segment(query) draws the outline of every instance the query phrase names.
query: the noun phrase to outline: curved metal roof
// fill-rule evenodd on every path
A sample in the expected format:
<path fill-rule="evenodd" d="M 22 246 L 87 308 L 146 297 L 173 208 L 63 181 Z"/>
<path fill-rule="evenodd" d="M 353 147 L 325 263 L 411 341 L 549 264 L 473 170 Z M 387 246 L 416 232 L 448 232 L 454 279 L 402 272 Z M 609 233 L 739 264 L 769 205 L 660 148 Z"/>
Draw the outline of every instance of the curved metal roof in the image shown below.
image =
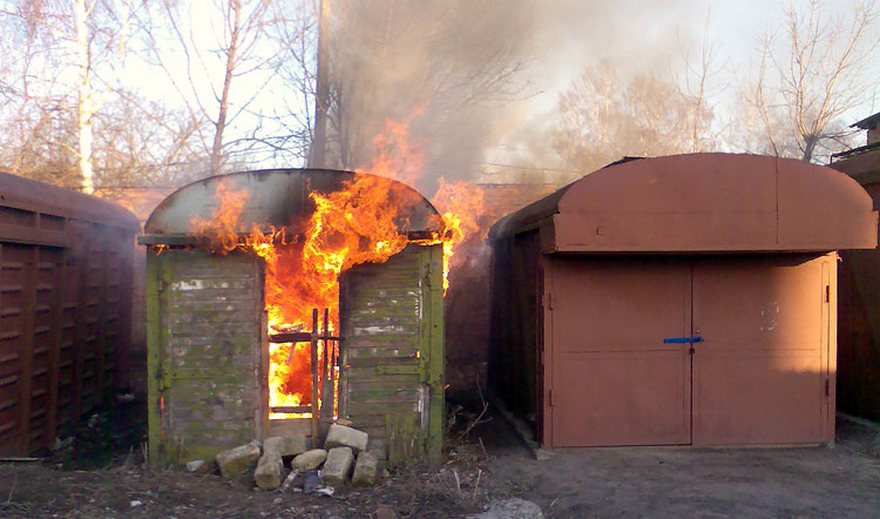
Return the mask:
<path fill-rule="evenodd" d="M 137 231 L 141 228 L 136 217 L 123 207 L 104 199 L 6 173 L 0 171 L 0 207 L 5 207 L 102 224 Z"/>
<path fill-rule="evenodd" d="M 877 213 L 873 210 L 871 197 L 854 180 L 833 169 L 790 159 L 749 155 L 707 153 L 650 158 L 617 163 L 592 173 L 498 222 L 491 231 L 491 236 L 499 238 L 539 228 L 543 252 L 600 252 L 825 251 L 847 249 L 875 248 L 877 244 Z"/>
<path fill-rule="evenodd" d="M 309 192 L 329 193 L 340 190 L 344 182 L 366 174 L 344 171 L 313 169 L 274 169 L 234 173 L 207 178 L 185 186 L 170 195 L 157 206 L 145 224 L 145 234 L 149 235 L 149 243 L 164 243 L 166 238 L 191 236 L 190 222 L 194 218 L 211 219 L 219 204 L 214 195 L 220 182 L 231 182 L 231 189 L 247 191 L 248 197 L 238 224 L 240 233 L 248 233 L 255 225 L 294 226 L 300 225 L 314 210 L 314 204 L 309 198 Z M 400 199 L 400 207 L 405 209 L 400 216 L 400 228 L 402 232 L 419 232 L 439 230 L 436 209 L 418 192 L 405 184 L 389 179 L 382 179 L 395 187 L 393 198 Z"/>

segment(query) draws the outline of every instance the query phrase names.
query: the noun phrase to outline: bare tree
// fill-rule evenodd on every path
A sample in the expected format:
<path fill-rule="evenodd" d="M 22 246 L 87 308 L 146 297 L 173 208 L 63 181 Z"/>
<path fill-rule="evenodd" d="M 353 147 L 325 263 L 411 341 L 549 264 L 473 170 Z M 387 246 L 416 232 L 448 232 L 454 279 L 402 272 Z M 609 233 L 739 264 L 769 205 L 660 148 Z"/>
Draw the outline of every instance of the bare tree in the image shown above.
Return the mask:
<path fill-rule="evenodd" d="M 848 111 L 865 101 L 880 82 L 868 73 L 868 66 L 875 60 L 880 38 L 878 27 L 878 12 L 874 3 L 857 1 L 838 13 L 831 12 L 820 0 L 792 2 L 785 7 L 783 30 L 766 34 L 761 42 L 762 52 L 756 76 L 745 96 L 755 111 L 772 152 L 782 156 L 796 156 L 807 162 L 845 146 L 844 141 L 849 133 L 840 118 Z"/>
<path fill-rule="evenodd" d="M 712 94 L 711 82 L 713 77 L 719 70 L 714 67 L 718 52 L 716 47 L 710 38 L 709 27 L 711 16 L 711 10 L 707 10 L 704 26 L 703 38 L 698 61 L 695 65 L 691 59 L 689 54 L 685 52 L 685 62 L 686 72 L 684 76 L 685 94 L 692 106 L 690 111 L 691 131 L 691 152 L 702 152 L 707 142 L 717 142 L 717 137 L 708 135 L 713 114 L 711 110 L 706 109 L 708 99 Z"/>
<path fill-rule="evenodd" d="M 115 87 L 120 63 L 124 60 L 132 7 L 130 0 L 111 3 L 94 0 L 55 1 L 39 0 L 18 0 L 4 3 L 2 9 L 8 20 L 16 20 L 19 26 L 6 26 L 25 34 L 26 47 L 20 49 L 23 67 L 17 91 L 19 111 L 18 121 L 23 122 L 29 118 L 33 121 L 32 132 L 45 133 L 48 120 L 59 120 L 57 109 L 66 107 L 68 98 L 73 97 L 70 110 L 76 114 L 76 146 L 66 139 L 56 142 L 76 157 L 80 189 L 87 193 L 94 192 L 94 144 L 93 118 L 103 102 Z M 54 81 L 58 77 L 65 77 L 65 69 L 76 70 L 67 77 L 75 78 L 69 88 L 59 89 L 63 81 Z M 37 133 L 32 133 L 31 137 L 24 137 L 23 144 L 36 142 Z M 12 162 L 14 168 L 20 167 L 23 154 Z M 40 77 L 40 85 L 34 85 L 34 77 Z M 75 94 L 69 97 L 71 88 Z"/>
<path fill-rule="evenodd" d="M 560 122 L 554 133 L 554 146 L 568 167 L 588 172 L 624 156 L 646 156 L 688 152 L 715 146 L 714 140 L 709 130 L 712 113 L 705 100 L 705 89 L 695 96 L 683 93 L 677 83 L 652 74 L 637 74 L 627 81 L 621 79 L 607 62 L 585 68 L 583 72 L 560 97 L 559 106 Z"/>
<path fill-rule="evenodd" d="M 315 118 L 317 93 L 316 76 L 317 36 L 318 25 L 314 2 L 299 1 L 274 4 L 276 22 L 270 34 L 275 52 L 269 64 L 273 71 L 274 77 L 281 86 L 275 94 L 276 101 L 271 113 L 261 114 L 265 125 L 248 138 L 251 144 L 271 151 L 274 157 L 280 159 L 285 163 L 309 163 L 315 131 Z"/>
<path fill-rule="evenodd" d="M 210 169 L 212 176 L 220 173 L 229 143 L 225 141 L 226 130 L 233 121 L 246 111 L 266 82 L 250 83 L 251 93 L 234 103 L 233 89 L 242 77 L 266 68 L 269 58 L 261 46 L 266 39 L 267 29 L 276 22 L 268 0 L 216 0 L 211 11 L 195 11 L 205 5 L 194 2 L 173 3 L 169 0 L 164 0 L 162 6 L 170 35 L 183 55 L 185 62 L 182 75 L 170 62 L 169 54 L 160 42 L 162 35 L 153 35 L 153 53 L 158 63 L 166 72 L 184 102 L 188 104 L 192 113 L 210 120 L 213 130 L 210 142 L 205 144 L 210 156 Z M 220 20 L 219 26 L 214 28 L 215 52 L 206 51 L 205 37 L 211 37 L 201 33 L 192 21 L 196 19 L 201 21 L 215 18 Z"/>

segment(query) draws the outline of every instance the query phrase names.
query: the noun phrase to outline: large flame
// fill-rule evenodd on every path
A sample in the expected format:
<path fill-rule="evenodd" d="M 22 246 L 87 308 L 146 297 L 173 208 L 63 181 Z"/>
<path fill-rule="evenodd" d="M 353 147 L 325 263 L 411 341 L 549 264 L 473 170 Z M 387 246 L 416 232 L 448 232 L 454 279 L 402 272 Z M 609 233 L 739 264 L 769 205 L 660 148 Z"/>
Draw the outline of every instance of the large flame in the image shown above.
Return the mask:
<path fill-rule="evenodd" d="M 450 184 L 442 176 L 438 182 L 438 189 L 431 203 L 440 211 L 443 222 L 444 231 L 443 248 L 443 283 L 444 292 L 449 288 L 448 274 L 454 263 L 455 249 L 469 237 L 474 236 L 485 237 L 478 233 L 482 228 L 480 218 L 484 212 L 484 193 L 481 187 L 469 181 L 458 181 Z"/>
<path fill-rule="evenodd" d="M 256 226 L 243 236 L 240 222 L 247 200 L 247 191 L 237 189 L 229 179 L 219 182 L 215 191 L 216 208 L 209 219 L 193 218 L 190 223 L 195 234 L 206 239 L 211 252 L 225 254 L 237 249 L 256 254 L 265 263 L 265 307 L 270 332 L 311 331 L 312 308 L 329 309 L 329 330 L 339 330 L 339 275 L 361 263 L 383 263 L 413 242 L 422 245 L 443 244 L 445 291 L 448 267 L 456 246 L 479 229 L 477 218 L 482 212 L 482 191 L 471 182 L 448 183 L 440 178 L 438 191 L 433 201 L 441 214 L 441 230 L 429 236 L 410 237 L 407 233 L 409 222 L 403 217 L 413 205 L 421 203 L 421 196 L 405 185 L 392 179 L 414 181 L 421 172 L 423 161 L 418 147 L 410 142 L 405 124 L 388 121 L 385 132 L 376 138 L 377 157 L 371 166 L 344 183 L 340 189 L 331 193 L 310 192 L 309 196 L 314 205 L 314 211 L 306 222 L 291 222 L 290 227 L 278 228 Z M 269 344 L 269 407 L 303 406 L 311 403 L 310 351 L 308 343 L 288 344 Z M 310 416 L 272 413 L 269 418 Z"/>

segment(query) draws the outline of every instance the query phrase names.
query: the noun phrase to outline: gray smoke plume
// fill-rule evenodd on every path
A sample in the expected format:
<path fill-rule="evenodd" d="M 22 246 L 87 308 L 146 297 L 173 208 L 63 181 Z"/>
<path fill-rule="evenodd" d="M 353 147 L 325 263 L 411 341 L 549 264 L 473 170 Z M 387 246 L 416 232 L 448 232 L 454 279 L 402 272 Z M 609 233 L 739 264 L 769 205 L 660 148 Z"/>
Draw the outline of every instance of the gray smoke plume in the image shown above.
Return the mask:
<path fill-rule="evenodd" d="M 363 0 L 332 4 L 330 61 L 331 89 L 329 165 L 350 169 L 368 166 L 375 153 L 373 138 L 382 131 L 386 120 L 408 121 L 412 138 L 426 150 L 423 178 L 414 182 L 426 194 L 432 193 L 439 175 L 451 179 L 474 179 L 487 161 L 542 165 L 552 160 L 542 129 L 552 115 L 558 95 L 585 63 L 599 59 L 616 63 L 623 71 L 667 66 L 676 49 L 688 44 L 687 36 L 675 33 L 680 20 L 694 11 L 690 2 L 656 0 L 648 4 L 633 0 L 614 2 L 587 0 Z"/>

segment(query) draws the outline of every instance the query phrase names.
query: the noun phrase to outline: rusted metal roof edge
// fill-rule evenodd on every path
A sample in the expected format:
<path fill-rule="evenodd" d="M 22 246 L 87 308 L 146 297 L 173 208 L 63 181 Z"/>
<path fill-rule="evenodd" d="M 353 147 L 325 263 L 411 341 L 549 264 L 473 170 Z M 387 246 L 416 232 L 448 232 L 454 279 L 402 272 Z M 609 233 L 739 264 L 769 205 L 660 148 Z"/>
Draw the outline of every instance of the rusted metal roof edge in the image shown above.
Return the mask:
<path fill-rule="evenodd" d="M 770 252 L 803 251 L 816 252 L 849 249 L 870 249 L 876 247 L 877 213 L 872 211 L 869 195 L 852 179 L 832 169 L 789 159 L 739 154 L 705 153 L 652 158 L 634 162 L 620 162 L 584 177 L 502 219 L 491 228 L 489 236 L 493 241 L 541 227 L 545 252 L 659 252 Z M 750 173 L 742 176 L 735 199 L 742 206 L 733 206 L 719 188 L 730 185 L 739 170 Z M 718 205 L 708 205 L 704 199 L 689 199 L 690 193 L 708 193 L 707 200 L 719 200 Z M 751 218 L 740 219 L 730 214 L 732 208 Z M 676 183 L 686 179 L 694 189 L 684 189 Z M 718 170 L 720 186 L 715 186 L 716 176 L 707 174 Z M 649 196 L 656 191 L 662 198 Z"/>
<path fill-rule="evenodd" d="M 127 229 L 136 232 L 140 230 L 140 225 L 135 215 L 123 207 L 102 198 L 73 191 L 67 189 L 0 171 L 0 206 L 31 212 L 84 221 L 92 223 Z"/>
<path fill-rule="evenodd" d="M 407 191 L 418 197 L 427 214 L 433 216 L 439 216 L 439 213 L 429 200 L 413 187 L 397 180 L 362 172 L 352 171 L 310 168 L 274 168 L 270 169 L 241 171 L 204 178 L 181 187 L 166 197 L 152 212 L 145 225 L 145 235 L 167 235 L 171 236 L 182 232 L 163 229 L 157 222 L 164 218 L 169 218 L 164 213 L 171 211 L 184 197 L 193 197 L 197 199 L 204 195 L 196 193 L 199 188 L 204 188 L 225 178 L 240 179 L 251 177 L 258 181 L 267 181 L 275 175 L 299 175 L 299 180 L 308 183 L 314 182 L 326 189 L 315 189 L 320 192 L 331 192 L 326 184 L 330 182 L 340 183 L 355 178 L 356 175 L 382 178 L 401 186 Z M 262 222 L 250 222 L 259 225 L 268 224 L 288 226 L 289 222 L 275 222 L 267 212 Z M 413 232 L 440 230 L 438 218 L 436 227 L 430 227 L 426 225 L 424 229 L 417 229 Z M 192 212 L 186 215 L 190 218 L 198 215 Z M 404 215 L 408 221 L 412 215 Z M 178 221 L 177 227 L 184 227 Z M 291 204 L 300 202 L 292 200 Z"/>

